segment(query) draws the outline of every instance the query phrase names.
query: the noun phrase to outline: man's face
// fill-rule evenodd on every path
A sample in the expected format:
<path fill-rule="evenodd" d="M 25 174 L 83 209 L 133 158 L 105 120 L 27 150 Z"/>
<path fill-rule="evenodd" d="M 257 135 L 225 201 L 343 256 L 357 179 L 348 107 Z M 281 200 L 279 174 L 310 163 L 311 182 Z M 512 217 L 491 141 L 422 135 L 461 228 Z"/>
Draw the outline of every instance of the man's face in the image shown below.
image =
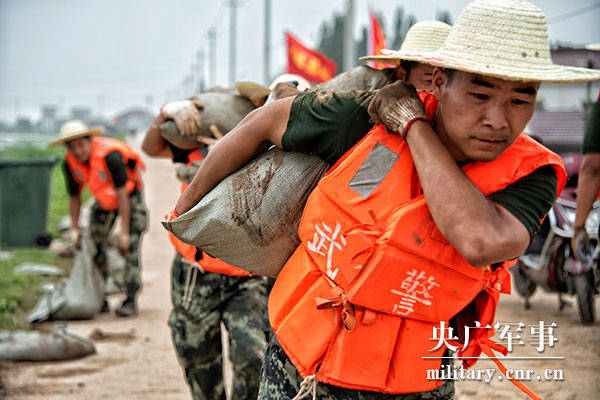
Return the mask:
<path fill-rule="evenodd" d="M 432 78 L 434 67 L 429 65 L 420 63 L 416 63 L 410 70 L 407 77 L 406 82 L 413 85 L 418 91 L 425 91 L 430 92 L 432 89 Z"/>
<path fill-rule="evenodd" d="M 68 152 L 80 162 L 86 162 L 89 160 L 91 153 L 91 139 L 88 137 L 81 137 L 68 141 L 66 144 Z"/>
<path fill-rule="evenodd" d="M 536 95 L 539 84 L 530 82 L 510 81 L 460 71 L 456 71 L 449 82 L 447 74 L 437 67 L 433 74 L 433 92 L 439 104 L 435 119 L 436 130 L 442 141 L 458 163 L 465 160 L 481 161 L 490 161 L 495 159 L 514 142 L 530 120 L 534 111 Z"/>

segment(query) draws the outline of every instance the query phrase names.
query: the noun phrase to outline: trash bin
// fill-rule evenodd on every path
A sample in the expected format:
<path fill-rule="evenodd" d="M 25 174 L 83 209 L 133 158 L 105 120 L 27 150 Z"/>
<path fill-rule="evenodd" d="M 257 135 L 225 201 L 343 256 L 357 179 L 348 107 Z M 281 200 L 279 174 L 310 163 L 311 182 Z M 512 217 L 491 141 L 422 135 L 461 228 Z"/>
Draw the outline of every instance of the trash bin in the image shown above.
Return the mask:
<path fill-rule="evenodd" d="M 33 245 L 37 236 L 46 232 L 50 189 L 50 180 L 52 168 L 58 160 L 57 158 L 40 158 L 38 159 L 10 159 L 0 160 L 0 246 L 16 247 Z"/>

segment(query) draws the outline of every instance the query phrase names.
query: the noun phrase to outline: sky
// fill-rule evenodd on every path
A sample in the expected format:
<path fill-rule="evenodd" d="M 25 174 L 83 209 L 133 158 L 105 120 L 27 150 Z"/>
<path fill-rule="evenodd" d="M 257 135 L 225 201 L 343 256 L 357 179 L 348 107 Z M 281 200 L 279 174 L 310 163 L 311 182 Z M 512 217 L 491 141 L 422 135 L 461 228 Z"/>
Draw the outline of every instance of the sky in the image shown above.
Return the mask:
<path fill-rule="evenodd" d="M 237 3 L 236 80 L 248 80 L 263 83 L 264 0 L 0 0 L 0 121 L 12 123 L 19 114 L 38 120 L 41 104 L 57 104 L 60 116 L 66 117 L 72 106 L 91 106 L 95 113 L 110 117 L 131 106 L 149 106 L 154 113 L 165 101 L 179 99 L 189 94 L 184 81 L 187 76 L 203 76 L 209 80 L 209 29 L 214 28 L 217 34 L 215 61 L 217 73 L 214 85 L 229 86 L 229 4 Z M 270 69 L 273 76 L 285 71 L 284 31 L 289 31 L 310 47 L 318 45 L 320 23 L 331 19 L 333 12 L 344 12 L 347 0 L 272 0 Z M 550 40 L 580 45 L 600 41 L 600 2 L 596 0 L 533 0 L 545 13 L 549 22 Z M 354 37 L 359 37 L 361 27 L 367 24 L 369 8 L 383 14 L 386 28 L 391 36 L 392 18 L 398 4 L 419 20 L 434 19 L 438 10 L 449 10 L 454 22 L 469 0 L 354 0 Z M 203 65 L 197 62 L 198 51 L 206 55 Z M 587 8 L 591 10 L 581 13 L 575 12 Z"/>

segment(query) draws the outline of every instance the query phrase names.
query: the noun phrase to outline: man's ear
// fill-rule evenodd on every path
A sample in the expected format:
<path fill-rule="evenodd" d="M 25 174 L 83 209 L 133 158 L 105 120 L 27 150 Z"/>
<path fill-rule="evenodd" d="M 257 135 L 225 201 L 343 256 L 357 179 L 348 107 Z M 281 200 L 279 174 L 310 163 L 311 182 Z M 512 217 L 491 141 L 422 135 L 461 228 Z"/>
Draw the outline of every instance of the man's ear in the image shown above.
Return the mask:
<path fill-rule="evenodd" d="M 448 78 L 445 72 L 440 68 L 436 67 L 433 72 L 432 79 L 432 93 L 439 102 L 442 93 L 445 88 L 446 84 Z"/>

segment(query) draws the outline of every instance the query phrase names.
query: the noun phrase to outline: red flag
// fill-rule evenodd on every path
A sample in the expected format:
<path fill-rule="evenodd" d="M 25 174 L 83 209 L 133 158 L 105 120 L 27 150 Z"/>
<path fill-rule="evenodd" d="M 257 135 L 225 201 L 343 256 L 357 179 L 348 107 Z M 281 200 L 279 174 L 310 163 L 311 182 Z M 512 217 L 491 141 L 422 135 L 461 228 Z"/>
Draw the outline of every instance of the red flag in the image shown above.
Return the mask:
<path fill-rule="evenodd" d="M 317 83 L 326 81 L 334 77 L 337 69 L 337 64 L 323 54 L 317 51 L 304 46 L 300 41 L 288 32 L 286 34 L 288 61 L 287 73 L 295 74 L 303 77 L 312 83 Z"/>
<path fill-rule="evenodd" d="M 378 19 L 376 15 L 373 11 L 370 11 L 371 31 L 370 39 L 371 55 L 382 55 L 381 50 L 388 47 L 386 45 L 385 35 L 382 29 Z M 381 69 L 389 67 L 396 67 L 393 65 L 370 61 L 369 64 L 372 68 Z"/>

